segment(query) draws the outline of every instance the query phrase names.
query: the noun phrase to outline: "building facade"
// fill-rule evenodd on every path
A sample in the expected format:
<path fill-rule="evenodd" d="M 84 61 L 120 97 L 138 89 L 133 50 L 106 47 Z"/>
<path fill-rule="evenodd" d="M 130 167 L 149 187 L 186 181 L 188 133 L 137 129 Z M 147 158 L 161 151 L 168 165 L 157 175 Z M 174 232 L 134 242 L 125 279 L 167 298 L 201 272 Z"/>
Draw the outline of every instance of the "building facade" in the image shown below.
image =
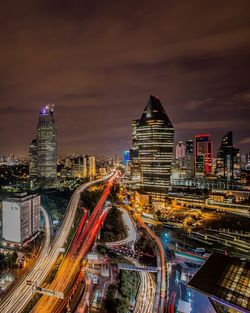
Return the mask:
<path fill-rule="evenodd" d="M 190 139 L 186 141 L 186 148 L 185 163 L 185 167 L 191 171 L 191 177 L 195 176 L 194 175 L 194 140 Z"/>
<path fill-rule="evenodd" d="M 199 135 L 195 136 L 195 175 L 198 176 L 204 176 L 208 175 L 212 173 L 213 155 L 213 146 L 210 136 L 211 135 L 206 134 L 204 135 Z"/>
<path fill-rule="evenodd" d="M 30 172 L 30 180 L 36 180 L 37 184 L 42 187 L 55 187 L 57 180 L 57 138 L 56 125 L 55 123 L 53 106 L 47 106 L 40 110 L 38 123 L 37 128 L 37 137 L 30 145 L 30 162 L 29 166 Z"/>
<path fill-rule="evenodd" d="M 221 143 L 220 147 L 217 152 L 216 167 L 216 175 L 221 178 L 223 178 L 228 181 L 229 181 L 235 178 L 239 177 L 240 169 L 241 165 L 240 164 L 240 156 L 239 149 L 234 148 L 233 145 L 233 135 L 232 131 L 230 131 L 223 137 Z"/>
<path fill-rule="evenodd" d="M 91 155 L 72 155 L 64 159 L 63 164 L 63 170 L 61 170 L 61 175 L 64 176 L 80 178 L 91 178 L 95 177 L 96 173 L 96 161 L 95 156 Z"/>
<path fill-rule="evenodd" d="M 38 194 L 32 195 L 27 195 L 27 193 L 16 194 L 13 198 L 9 198 L 2 201 L 2 239 L 8 242 L 12 242 L 17 244 L 21 244 L 39 230 L 40 222 L 40 197 Z"/>
<path fill-rule="evenodd" d="M 176 160 L 179 167 L 183 167 L 185 162 L 184 163 L 185 159 L 186 151 L 186 147 L 182 141 L 179 141 L 177 145 L 176 144 L 175 154 Z"/>
<path fill-rule="evenodd" d="M 140 188 L 151 196 L 151 201 L 164 201 L 170 185 L 171 166 L 173 154 L 174 132 L 174 128 L 165 111 L 159 99 L 153 96 L 150 96 L 144 111 L 140 119 L 132 122 L 133 135 L 133 146 L 131 150 L 132 176 L 137 177 L 139 180 Z M 132 172 L 136 170 L 136 174 Z"/>
<path fill-rule="evenodd" d="M 95 156 L 91 155 L 87 155 L 89 156 L 84 156 L 86 157 L 87 167 L 87 177 L 93 178 L 94 176 L 95 178 L 96 172 L 96 161 Z"/>

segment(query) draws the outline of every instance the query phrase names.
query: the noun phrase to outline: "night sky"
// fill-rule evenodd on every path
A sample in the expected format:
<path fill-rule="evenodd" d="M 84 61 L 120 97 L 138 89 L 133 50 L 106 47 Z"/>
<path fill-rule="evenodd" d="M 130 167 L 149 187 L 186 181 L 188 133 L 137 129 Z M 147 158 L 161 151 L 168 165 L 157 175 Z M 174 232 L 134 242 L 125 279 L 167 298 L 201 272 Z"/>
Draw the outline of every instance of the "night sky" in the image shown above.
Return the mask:
<path fill-rule="evenodd" d="M 58 155 L 73 153 L 85 153 L 104 154 L 119 153 L 128 148 L 131 140 L 131 120 L 140 118 L 150 93 L 159 97 L 176 130 L 175 140 L 192 138 L 195 134 L 210 133 L 217 147 L 222 135 L 232 129 L 235 135 L 235 146 L 240 147 L 244 153 L 250 151 L 250 1 L 230 0 L 165 1 L 115 0 L 85 1 L 61 0 L 1 1 L 0 9 L 0 154 L 9 154 L 28 155 L 28 145 L 35 136 L 39 108 L 47 103 L 54 103 L 58 134 Z"/>

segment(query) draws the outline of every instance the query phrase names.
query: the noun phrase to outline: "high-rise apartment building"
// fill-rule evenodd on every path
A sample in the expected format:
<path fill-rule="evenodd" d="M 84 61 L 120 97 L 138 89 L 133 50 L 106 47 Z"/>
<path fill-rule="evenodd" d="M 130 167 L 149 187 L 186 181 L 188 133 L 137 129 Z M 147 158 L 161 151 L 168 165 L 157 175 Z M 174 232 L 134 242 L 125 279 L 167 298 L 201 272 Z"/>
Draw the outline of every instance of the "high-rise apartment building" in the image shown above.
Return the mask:
<path fill-rule="evenodd" d="M 232 179 L 237 177 L 239 173 L 240 169 L 240 156 L 239 149 L 234 148 L 233 145 L 233 135 L 232 131 L 229 131 L 222 139 L 220 147 L 217 152 L 216 167 L 216 175 L 229 181 Z"/>
<path fill-rule="evenodd" d="M 57 173 L 57 149 L 56 126 L 54 116 L 53 106 L 46 106 L 40 110 L 39 119 L 37 129 L 37 136 L 36 140 L 33 140 L 30 146 L 30 178 L 34 179 L 36 174 L 37 181 L 40 186 L 45 187 L 53 187 L 56 185 Z"/>
<path fill-rule="evenodd" d="M 73 177 L 75 177 L 82 178 L 87 176 L 87 172 L 86 167 L 87 169 L 86 158 L 82 155 L 78 155 L 80 156 L 75 156 L 70 158 L 71 162 L 71 172 Z"/>
<path fill-rule="evenodd" d="M 176 146 L 176 151 L 175 155 L 177 163 L 179 167 L 183 167 L 184 165 L 184 161 L 186 153 L 186 148 L 183 142 L 181 141 L 180 140 Z"/>
<path fill-rule="evenodd" d="M 149 193 L 152 201 L 160 201 L 165 200 L 168 189 L 169 190 L 174 137 L 174 128 L 165 111 L 159 99 L 151 95 L 148 101 L 144 111 L 140 119 L 132 122 L 133 135 L 133 146 L 130 152 L 131 154 L 132 170 L 132 177 L 138 177 L 141 189 Z M 136 174 L 133 173 L 136 170 Z"/>
<path fill-rule="evenodd" d="M 193 154 L 194 152 L 194 141 L 191 139 L 190 139 L 186 141 L 186 154 Z"/>
<path fill-rule="evenodd" d="M 195 175 L 194 174 L 194 141 L 191 139 L 190 139 L 186 141 L 186 149 L 185 162 L 185 166 L 186 168 L 191 170 L 191 176 Z"/>
<path fill-rule="evenodd" d="M 89 156 L 85 156 L 87 161 L 87 177 L 91 177 L 91 178 L 95 177 L 96 173 L 96 163 L 95 156 L 91 155 L 87 155 Z"/>
<path fill-rule="evenodd" d="M 195 136 L 195 172 L 196 176 L 204 176 L 208 175 L 212 173 L 213 153 L 213 146 L 210 137 L 210 135 L 206 134 L 204 135 L 199 135 Z"/>
<path fill-rule="evenodd" d="M 66 167 L 71 170 L 71 174 L 73 177 L 84 178 L 93 178 L 96 174 L 96 167 L 95 156 L 91 155 L 73 155 L 65 159 L 65 167 Z M 70 162 L 68 161 L 66 160 L 70 160 Z"/>
<path fill-rule="evenodd" d="M 39 228 L 40 222 L 40 196 L 36 194 L 37 195 L 27 195 L 27 193 L 23 193 L 17 194 L 14 197 L 6 199 L 2 201 L 2 236 L 4 240 L 8 242 L 12 242 L 17 244 L 21 244 L 27 239 L 37 232 Z"/>

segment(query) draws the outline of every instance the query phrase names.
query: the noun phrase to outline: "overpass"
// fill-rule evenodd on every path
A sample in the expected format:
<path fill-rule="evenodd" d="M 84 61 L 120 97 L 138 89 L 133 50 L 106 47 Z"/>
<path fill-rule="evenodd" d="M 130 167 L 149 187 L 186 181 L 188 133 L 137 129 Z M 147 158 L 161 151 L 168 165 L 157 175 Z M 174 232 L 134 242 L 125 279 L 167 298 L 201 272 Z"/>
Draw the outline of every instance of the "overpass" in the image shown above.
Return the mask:
<path fill-rule="evenodd" d="M 136 271 L 141 272 L 141 271 L 145 272 L 149 272 L 154 273 L 158 272 L 160 270 L 156 267 L 150 266 L 146 266 L 142 265 L 138 266 L 133 264 L 121 263 L 119 263 L 117 264 L 119 269 L 124 270 Z"/>

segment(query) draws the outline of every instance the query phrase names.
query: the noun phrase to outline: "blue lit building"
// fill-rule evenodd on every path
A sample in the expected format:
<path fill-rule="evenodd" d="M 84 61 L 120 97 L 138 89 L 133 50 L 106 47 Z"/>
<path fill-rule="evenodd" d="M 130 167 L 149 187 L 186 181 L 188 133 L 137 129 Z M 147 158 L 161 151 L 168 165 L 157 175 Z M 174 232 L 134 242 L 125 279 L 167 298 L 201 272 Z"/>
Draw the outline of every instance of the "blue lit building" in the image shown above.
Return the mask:
<path fill-rule="evenodd" d="M 123 158 L 124 164 L 127 165 L 128 165 L 128 163 L 130 160 L 130 151 L 126 150 L 125 152 L 124 150 Z"/>

